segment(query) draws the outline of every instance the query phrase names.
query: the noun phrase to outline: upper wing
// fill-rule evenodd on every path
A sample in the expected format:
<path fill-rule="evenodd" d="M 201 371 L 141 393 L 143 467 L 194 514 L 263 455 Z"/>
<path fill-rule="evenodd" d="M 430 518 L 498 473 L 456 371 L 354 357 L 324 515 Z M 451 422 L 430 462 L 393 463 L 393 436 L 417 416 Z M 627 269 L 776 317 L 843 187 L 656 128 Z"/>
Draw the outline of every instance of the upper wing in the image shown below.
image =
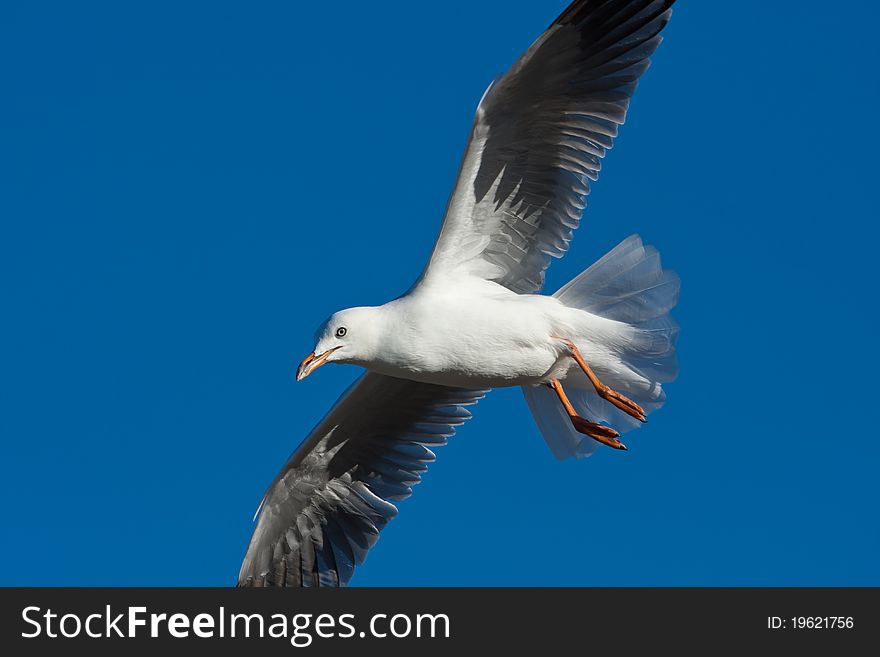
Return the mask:
<path fill-rule="evenodd" d="M 424 276 L 428 277 L 461 271 L 497 282 L 521 294 L 540 290 L 550 258 L 563 256 L 584 208 L 590 180 L 596 181 L 602 160 L 624 119 L 638 79 L 649 66 L 649 58 L 661 41 L 659 33 L 668 21 L 674 0 L 576 0 L 499 80 L 489 87 L 477 110 L 471 136 L 438 240 Z"/>
<path fill-rule="evenodd" d="M 239 575 L 238 586 L 339 586 L 347 584 L 356 565 L 360 565 L 383 527 L 398 511 L 389 500 L 404 500 L 434 457 L 428 446 L 444 445 L 456 427 L 471 417 L 465 406 L 476 403 L 486 392 L 425 384 L 367 372 L 341 396 L 337 403 L 289 459 L 268 490 Z"/>

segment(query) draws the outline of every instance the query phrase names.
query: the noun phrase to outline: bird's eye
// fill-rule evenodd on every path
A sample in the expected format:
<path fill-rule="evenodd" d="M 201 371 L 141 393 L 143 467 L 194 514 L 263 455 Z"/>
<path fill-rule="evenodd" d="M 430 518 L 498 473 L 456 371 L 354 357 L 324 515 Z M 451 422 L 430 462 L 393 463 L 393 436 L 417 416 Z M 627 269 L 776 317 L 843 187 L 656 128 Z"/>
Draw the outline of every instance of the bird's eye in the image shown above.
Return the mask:
<path fill-rule="evenodd" d="M 344 327 L 340 327 L 336 330 L 335 334 L 337 338 L 341 338 L 345 336 L 348 330 Z"/>

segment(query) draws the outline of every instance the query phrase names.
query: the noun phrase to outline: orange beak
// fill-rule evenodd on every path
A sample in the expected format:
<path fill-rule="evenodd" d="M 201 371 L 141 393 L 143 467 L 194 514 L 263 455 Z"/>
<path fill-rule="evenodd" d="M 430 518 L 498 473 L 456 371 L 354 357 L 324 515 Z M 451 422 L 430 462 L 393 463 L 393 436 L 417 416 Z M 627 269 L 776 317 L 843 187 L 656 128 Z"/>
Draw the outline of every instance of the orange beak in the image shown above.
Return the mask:
<path fill-rule="evenodd" d="M 330 354 L 341 347 L 335 347 L 317 356 L 316 356 L 314 352 L 310 353 L 300 364 L 297 370 L 296 376 L 296 380 L 300 381 L 307 377 L 314 371 L 326 363 Z"/>

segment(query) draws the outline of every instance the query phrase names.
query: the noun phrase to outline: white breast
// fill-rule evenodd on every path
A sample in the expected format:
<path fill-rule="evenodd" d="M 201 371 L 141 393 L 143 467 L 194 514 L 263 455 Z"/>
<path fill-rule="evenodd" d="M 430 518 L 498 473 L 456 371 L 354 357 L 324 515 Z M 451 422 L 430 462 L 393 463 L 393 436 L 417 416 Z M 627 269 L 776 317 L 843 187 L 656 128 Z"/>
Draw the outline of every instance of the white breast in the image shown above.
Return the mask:
<path fill-rule="evenodd" d="M 370 368 L 392 376 L 457 387 L 501 387 L 536 383 L 545 379 L 551 372 L 568 366 L 563 363 L 563 347 L 553 336 L 553 312 L 560 304 L 553 298 L 528 295 L 517 295 L 491 283 L 463 281 L 460 286 L 426 287 L 389 304 L 396 317 L 383 341 L 380 358 Z"/>

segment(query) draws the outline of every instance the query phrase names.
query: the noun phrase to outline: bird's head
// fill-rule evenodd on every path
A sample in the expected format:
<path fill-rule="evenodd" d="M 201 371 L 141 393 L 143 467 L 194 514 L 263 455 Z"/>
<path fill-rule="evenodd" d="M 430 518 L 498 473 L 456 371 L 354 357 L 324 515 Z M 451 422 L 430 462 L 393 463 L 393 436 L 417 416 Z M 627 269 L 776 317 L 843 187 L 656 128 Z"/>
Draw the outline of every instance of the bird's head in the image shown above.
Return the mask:
<path fill-rule="evenodd" d="M 380 329 L 378 323 L 379 317 L 378 308 L 368 307 L 358 307 L 335 312 L 316 330 L 314 350 L 300 363 L 296 376 L 297 381 L 301 381 L 319 367 L 329 362 L 348 363 L 367 365 L 375 353 Z"/>

